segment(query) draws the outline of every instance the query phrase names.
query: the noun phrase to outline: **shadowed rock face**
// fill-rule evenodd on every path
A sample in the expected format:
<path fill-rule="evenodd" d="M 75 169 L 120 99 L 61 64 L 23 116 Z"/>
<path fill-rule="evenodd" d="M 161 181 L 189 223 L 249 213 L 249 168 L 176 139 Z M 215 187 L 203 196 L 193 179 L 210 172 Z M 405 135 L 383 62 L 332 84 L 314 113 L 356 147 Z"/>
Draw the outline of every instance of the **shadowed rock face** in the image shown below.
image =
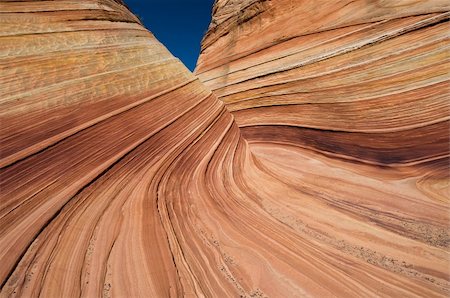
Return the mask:
<path fill-rule="evenodd" d="M 444 1 L 324 1 L 322 5 L 304 1 L 215 1 L 213 21 L 203 43 L 203 51 L 196 71 L 212 93 L 155 39 L 120 1 L 105 0 L 61 1 L 0 1 L 0 196 L 0 267 L 1 297 L 85 297 L 248 296 L 252 297 L 333 296 L 445 296 L 449 294 L 448 102 L 444 99 L 448 82 Z"/>

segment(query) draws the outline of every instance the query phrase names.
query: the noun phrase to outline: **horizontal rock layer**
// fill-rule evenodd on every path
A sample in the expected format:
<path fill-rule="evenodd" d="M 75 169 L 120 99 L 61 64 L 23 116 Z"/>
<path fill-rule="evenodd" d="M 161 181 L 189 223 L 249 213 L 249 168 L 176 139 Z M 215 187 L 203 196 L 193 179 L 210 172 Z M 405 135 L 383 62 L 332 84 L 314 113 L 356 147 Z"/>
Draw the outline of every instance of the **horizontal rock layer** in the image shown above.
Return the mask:
<path fill-rule="evenodd" d="M 448 137 L 450 106 L 448 99 L 448 43 L 447 34 L 449 13 L 446 1 L 322 1 L 316 2 L 283 0 L 261 1 L 216 1 L 213 21 L 203 41 L 202 53 L 196 72 L 204 83 L 212 89 L 234 114 L 237 122 L 249 138 L 261 139 L 265 133 L 270 141 L 287 142 L 316 151 L 339 155 L 346 158 L 379 165 L 414 164 L 447 158 L 449 154 Z M 252 127 L 267 131 L 256 136 Z M 270 133 L 280 127 L 276 137 Z"/>
<path fill-rule="evenodd" d="M 433 42 L 443 34 L 442 20 L 425 27 L 437 34 L 421 34 L 411 40 L 436 50 L 418 51 L 426 56 L 420 72 L 409 71 L 413 78 L 423 76 L 422 88 L 413 83 L 408 97 L 394 91 L 404 85 L 392 80 L 393 110 L 411 109 L 409 115 L 379 112 L 375 123 L 353 116 L 361 109 L 374 114 L 378 104 L 371 97 L 391 96 L 380 84 L 353 86 L 352 76 L 370 76 L 372 67 L 325 80 L 308 81 L 310 88 L 323 88 L 319 83 L 341 85 L 343 93 L 369 95 L 351 100 L 328 100 L 329 108 L 323 109 L 313 105 L 301 112 L 297 103 L 284 110 L 253 109 L 254 99 L 248 110 L 231 106 L 220 89 L 207 82 L 234 113 L 234 118 L 217 98 L 149 33 L 120 1 L 105 0 L 59 1 L 0 1 L 0 141 L 0 268 L 1 296 L 93 297 L 98 296 L 138 297 L 173 296 L 321 296 L 448 296 L 448 201 L 445 146 L 445 106 L 441 85 L 447 82 L 437 61 L 446 41 Z M 218 61 L 220 44 L 235 27 L 238 37 L 242 29 L 270 13 L 285 19 L 301 1 L 278 12 L 281 2 L 216 1 L 214 23 L 205 39 L 205 48 L 199 63 L 200 79 L 230 65 Z M 235 85 L 249 98 L 259 92 L 271 103 L 278 101 L 262 80 Z M 416 13 L 427 19 L 422 9 L 440 19 L 442 7 L 437 5 L 419 4 Z M 412 57 L 390 67 L 411 67 L 420 55 L 412 48 Z M 287 95 L 285 82 L 275 74 L 266 77 L 281 83 L 280 96 Z M 378 68 L 389 76 L 388 59 L 393 56 L 386 47 L 386 66 Z M 293 89 L 298 88 L 298 73 L 292 73 Z M 274 36 L 290 32 L 273 26 Z M 273 54 L 284 55 L 284 41 Z M 258 64 L 270 61 L 255 52 Z M 341 68 L 357 58 L 350 56 L 348 62 L 339 59 Z M 286 122 L 275 123 L 266 120 L 276 116 Z M 315 73 L 319 76 L 323 70 L 314 61 Z M 235 60 L 244 67 L 252 59 Z M 209 71 L 203 62 L 209 50 Z M 325 88 L 320 98 L 327 103 Z M 394 68 L 391 79 L 399 79 Z M 260 112 L 239 115 L 247 110 Z M 350 40 L 359 37 L 349 33 Z"/>

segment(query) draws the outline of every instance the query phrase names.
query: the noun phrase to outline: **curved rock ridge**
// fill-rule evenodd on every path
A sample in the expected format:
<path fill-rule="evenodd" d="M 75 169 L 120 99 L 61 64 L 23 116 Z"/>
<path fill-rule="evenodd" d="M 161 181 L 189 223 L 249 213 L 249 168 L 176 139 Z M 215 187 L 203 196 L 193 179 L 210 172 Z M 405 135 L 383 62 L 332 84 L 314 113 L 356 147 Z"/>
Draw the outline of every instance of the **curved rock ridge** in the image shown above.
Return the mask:
<path fill-rule="evenodd" d="M 349 1 L 252 0 L 242 1 L 219 1 L 215 3 L 213 20 L 203 41 L 202 52 L 196 71 L 201 80 L 214 91 L 233 113 L 244 133 L 249 139 L 275 141 L 292 144 L 331 155 L 383 166 L 420 164 L 447 158 L 449 154 L 449 138 L 448 134 L 450 114 L 449 88 L 448 31 L 449 1 Z"/>
<path fill-rule="evenodd" d="M 427 21 L 431 15 L 442 20 L 411 31 L 418 35 L 410 40 L 423 45 L 390 66 L 395 57 L 384 47 L 377 50 L 385 53 L 385 67 L 345 72 L 334 79 L 310 81 L 310 88 L 324 83 L 342 85 L 342 93 L 369 95 L 348 101 L 348 105 L 337 109 L 338 100 L 330 100 L 328 111 L 313 107 L 300 113 L 295 104 L 283 111 L 248 108 L 248 116 L 224 100 L 235 116 L 231 115 L 222 102 L 159 43 L 128 10 L 122 1 L 105 0 L 0 1 L 0 168 L 0 297 L 164 297 L 197 296 L 201 297 L 396 296 L 446 297 L 449 293 L 448 175 L 445 149 L 445 103 L 442 98 L 446 64 L 435 60 L 445 57 L 441 5 L 421 2 L 411 9 L 394 9 L 398 14 L 413 13 Z M 214 18 L 198 68 L 199 76 L 224 99 L 223 92 L 204 77 L 228 75 L 229 54 L 217 52 L 227 36 L 244 34 L 247 24 L 251 24 L 270 14 L 289 19 L 278 8 L 283 2 L 216 1 Z M 353 118 L 361 103 L 366 113 L 374 113 L 383 95 L 393 110 L 374 123 Z M 277 100 L 256 77 L 228 88 L 243 88 L 241 95 L 262 92 L 269 104 Z M 392 96 L 378 83 L 366 85 L 361 77 L 375 76 L 379 72 L 391 73 Z M 391 162 L 377 159 L 383 150 L 400 157 Z M 412 80 L 409 75 L 417 80 L 403 93 L 394 91 Z M 331 129 L 314 113 L 320 113 L 339 129 Z M 291 1 L 285 12 L 294 13 L 300 1 Z M 253 34 L 255 49 L 267 41 Z M 272 56 L 290 49 L 283 41 Z M 257 64 L 265 64 L 268 58 L 255 52 Z M 269 118 L 279 115 L 285 122 L 267 124 Z M 352 56 L 339 62 L 342 67 L 358 59 Z M 292 73 L 293 88 L 298 88 L 298 73 Z M 286 93 L 287 82 L 280 80 L 280 93 Z M 359 37 L 349 33 L 350 40 L 365 40 L 366 33 Z M 274 35 L 291 33 L 273 26 Z M 310 121 L 309 130 L 300 130 L 303 121 Z M 354 15 L 353 24 L 368 17 Z M 407 70 L 418 61 L 419 71 Z M 314 61 L 316 76 L 323 71 Z M 277 82 L 279 73 L 266 77 Z M 361 86 L 352 86 L 352 80 L 361 80 Z M 398 20 L 414 22 L 415 18 L 403 17 Z M 238 63 L 251 63 L 243 55 Z M 329 109 L 343 118 L 330 116 Z M 409 106 L 409 115 L 400 113 Z M 381 16 L 372 11 L 377 22 Z M 328 93 L 323 88 L 323 102 Z"/>
<path fill-rule="evenodd" d="M 449 184 L 450 126 L 448 24 L 450 6 L 447 1 L 376 1 L 228 0 L 217 0 L 214 5 L 212 21 L 202 43 L 202 50 L 195 73 L 227 105 L 257 158 L 272 163 L 271 169 L 282 167 L 286 171 L 282 181 L 291 181 L 299 191 L 307 180 L 316 183 L 308 195 L 337 212 L 359 220 L 367 226 L 362 234 L 349 228 L 339 227 L 336 220 L 327 220 L 328 226 L 315 227 L 314 234 L 308 232 L 305 238 L 319 240 L 324 246 L 333 246 L 342 253 L 364 260 L 373 265 L 400 275 L 419 265 L 405 265 L 399 256 L 395 243 L 403 237 L 442 249 L 443 278 L 449 280 L 449 218 L 450 188 Z M 293 219 L 302 221 L 306 216 L 292 211 Z M 411 248 L 402 251 L 415 256 L 420 253 Z M 355 240 L 364 234 L 368 237 L 360 244 Z M 360 252 L 347 250 L 347 246 L 360 248 Z M 315 213 L 315 225 L 322 221 Z M 379 248 L 380 242 L 392 248 Z M 332 236 L 336 242 L 328 241 L 328 236 Z M 336 244 L 345 239 L 346 244 Z M 428 281 L 437 279 L 428 276 Z M 359 189 L 363 185 L 369 188 Z"/>

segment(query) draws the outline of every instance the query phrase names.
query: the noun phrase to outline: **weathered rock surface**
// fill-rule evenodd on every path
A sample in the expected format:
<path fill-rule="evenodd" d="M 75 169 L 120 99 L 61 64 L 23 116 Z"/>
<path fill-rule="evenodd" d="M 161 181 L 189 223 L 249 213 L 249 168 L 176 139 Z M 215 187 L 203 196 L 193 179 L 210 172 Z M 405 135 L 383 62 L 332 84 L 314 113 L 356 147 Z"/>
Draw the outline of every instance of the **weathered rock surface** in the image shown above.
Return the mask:
<path fill-rule="evenodd" d="M 290 0 L 254 1 L 219 1 L 214 6 L 215 17 L 203 42 L 203 48 L 196 73 L 227 105 L 234 115 L 238 124 L 249 138 L 292 143 L 317 151 L 377 165 L 417 164 L 444 159 L 449 154 L 448 137 L 450 103 L 448 99 L 448 1 L 295 1 Z"/>
<path fill-rule="evenodd" d="M 233 112 L 249 144 L 222 103 L 148 32 L 120 1 L 107 0 L 61 1 L 0 1 L 0 265 L 1 297 L 82 297 L 249 296 L 253 297 L 332 296 L 445 296 L 449 294 L 448 173 L 448 107 L 445 98 L 446 71 L 445 6 L 439 1 L 427 2 L 376 11 L 365 2 L 350 3 L 351 19 L 340 19 L 346 15 L 329 1 L 314 14 L 295 19 L 310 3 L 299 1 L 216 1 L 214 24 L 206 37 L 197 72 Z M 325 49 L 342 51 L 323 59 L 322 44 L 335 41 L 336 45 Z M 379 33 L 386 40 L 352 48 L 349 44 L 366 42 Z M 378 1 L 380 7 L 392 2 Z"/>
<path fill-rule="evenodd" d="M 292 185 L 292 192 L 278 196 L 279 204 L 297 191 L 314 202 L 304 199 L 294 200 L 298 207 L 311 213 L 305 214 L 287 206 L 268 211 L 269 215 L 285 223 L 306 241 L 320 243 L 320 250 L 327 248 L 349 260 L 339 267 L 345 272 L 324 276 L 320 286 L 340 295 L 328 279 L 340 279 L 356 271 L 352 258 L 366 263 L 357 267 L 367 274 L 377 267 L 404 280 L 423 280 L 435 294 L 448 295 L 448 283 L 439 281 L 438 275 L 449 280 L 449 136 L 450 126 L 448 26 L 449 6 L 447 1 L 323 1 L 261 0 L 234 1 L 216 0 L 213 12 L 213 20 L 204 39 L 196 74 L 228 106 L 255 156 L 272 164 L 269 169 L 277 169 L 284 174 L 279 180 Z M 364 280 L 359 275 L 350 282 L 341 282 L 342 289 L 349 287 L 364 296 L 389 294 L 400 296 L 413 294 L 403 282 Z M 419 256 L 431 256 L 435 253 L 424 253 L 428 250 L 442 250 L 442 259 L 425 269 L 416 262 Z M 306 275 L 317 282 L 319 273 L 307 270 Z M 411 244 L 397 245 L 408 239 Z M 343 223 L 351 218 L 352 223 Z M 426 296 L 431 294 L 413 293 Z"/>

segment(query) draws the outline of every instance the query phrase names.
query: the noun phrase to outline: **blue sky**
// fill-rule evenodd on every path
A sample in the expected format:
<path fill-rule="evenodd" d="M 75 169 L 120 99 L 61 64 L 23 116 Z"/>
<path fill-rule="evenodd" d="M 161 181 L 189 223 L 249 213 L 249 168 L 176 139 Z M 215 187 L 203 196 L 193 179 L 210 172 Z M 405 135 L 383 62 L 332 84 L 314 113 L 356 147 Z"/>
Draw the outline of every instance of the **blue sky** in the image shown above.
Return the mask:
<path fill-rule="evenodd" d="M 209 25 L 211 18 L 212 7 L 214 0 L 125 0 L 126 3 L 133 12 L 140 17 L 146 27 L 170 50 L 172 54 L 180 59 L 190 70 L 194 70 L 200 50 L 200 46 L 201 40 Z"/>

